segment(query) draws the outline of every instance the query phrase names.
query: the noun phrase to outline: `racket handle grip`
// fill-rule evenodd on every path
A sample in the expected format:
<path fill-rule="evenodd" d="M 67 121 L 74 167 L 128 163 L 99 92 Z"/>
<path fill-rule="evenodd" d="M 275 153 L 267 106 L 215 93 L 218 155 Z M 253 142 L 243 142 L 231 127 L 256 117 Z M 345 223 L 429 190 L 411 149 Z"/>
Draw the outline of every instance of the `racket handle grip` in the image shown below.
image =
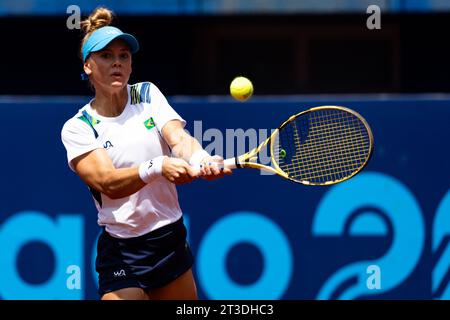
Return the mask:
<path fill-rule="evenodd" d="M 234 158 L 229 158 L 224 160 L 224 166 L 227 168 L 231 169 L 235 169 L 237 168 L 236 165 L 236 158 L 232 157 Z"/>
<path fill-rule="evenodd" d="M 236 161 L 234 157 L 233 158 L 229 158 L 224 160 L 224 166 L 219 169 L 223 169 L 223 167 L 230 169 L 235 169 L 236 167 Z M 200 171 L 200 164 L 198 164 L 192 167 L 195 169 L 193 170 Z M 219 164 L 216 165 L 219 166 Z"/>

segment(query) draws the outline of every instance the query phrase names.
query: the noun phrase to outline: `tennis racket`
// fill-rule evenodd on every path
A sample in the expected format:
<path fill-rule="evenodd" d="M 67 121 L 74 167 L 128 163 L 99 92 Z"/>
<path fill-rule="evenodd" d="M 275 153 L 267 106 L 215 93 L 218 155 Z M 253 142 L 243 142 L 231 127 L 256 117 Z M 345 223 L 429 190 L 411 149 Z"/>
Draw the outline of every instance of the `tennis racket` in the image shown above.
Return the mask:
<path fill-rule="evenodd" d="M 372 154 L 374 141 L 372 132 L 366 120 L 359 114 L 353 110 L 338 106 L 319 106 L 299 113 L 292 116 L 284 122 L 263 142 L 259 146 L 248 152 L 237 157 L 224 159 L 224 166 L 231 169 L 240 168 L 251 168 L 263 170 L 276 174 L 288 180 L 307 185 L 330 185 L 344 181 L 356 175 L 366 166 Z M 269 147 L 271 166 L 258 163 L 258 154 Z"/>

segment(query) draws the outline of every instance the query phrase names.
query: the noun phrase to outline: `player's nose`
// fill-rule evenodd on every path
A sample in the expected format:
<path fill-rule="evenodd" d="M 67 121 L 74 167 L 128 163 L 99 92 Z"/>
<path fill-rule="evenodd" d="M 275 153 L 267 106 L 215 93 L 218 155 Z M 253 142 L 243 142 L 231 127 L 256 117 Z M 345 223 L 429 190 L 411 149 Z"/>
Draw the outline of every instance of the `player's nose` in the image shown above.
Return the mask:
<path fill-rule="evenodd" d="M 113 62 L 112 66 L 114 67 L 118 67 L 122 65 L 121 64 L 119 56 L 115 56 Z"/>

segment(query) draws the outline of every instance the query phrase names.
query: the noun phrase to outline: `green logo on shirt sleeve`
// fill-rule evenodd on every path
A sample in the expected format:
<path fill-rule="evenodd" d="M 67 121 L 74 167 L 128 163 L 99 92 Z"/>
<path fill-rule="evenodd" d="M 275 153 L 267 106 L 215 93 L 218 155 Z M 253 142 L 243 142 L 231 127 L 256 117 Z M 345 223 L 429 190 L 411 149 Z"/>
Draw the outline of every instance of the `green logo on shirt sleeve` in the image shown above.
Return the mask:
<path fill-rule="evenodd" d="M 144 124 L 146 128 L 150 130 L 151 129 L 154 127 L 155 127 L 155 123 L 152 117 L 151 116 L 148 120 L 144 121 Z"/>

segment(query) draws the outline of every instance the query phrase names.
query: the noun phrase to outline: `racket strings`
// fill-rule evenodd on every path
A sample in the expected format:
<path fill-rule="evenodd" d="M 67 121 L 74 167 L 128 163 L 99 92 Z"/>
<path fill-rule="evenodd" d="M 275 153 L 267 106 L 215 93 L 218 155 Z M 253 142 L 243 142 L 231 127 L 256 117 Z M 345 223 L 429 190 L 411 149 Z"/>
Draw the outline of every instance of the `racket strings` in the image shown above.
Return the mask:
<path fill-rule="evenodd" d="M 312 144 L 305 144 L 305 151 L 309 153 L 306 159 L 306 163 L 310 162 L 310 166 L 306 165 L 305 169 L 309 172 L 308 179 L 312 180 L 316 178 L 321 178 L 320 175 L 334 175 L 330 177 L 321 177 L 328 179 L 339 179 L 340 176 L 338 172 L 332 172 L 331 170 L 336 169 L 338 165 L 343 175 L 348 175 L 347 169 L 351 171 L 355 162 L 351 160 L 357 160 L 358 150 L 354 150 L 353 146 L 358 142 L 353 139 L 349 139 L 346 141 L 339 138 L 339 134 L 333 131 L 337 130 L 336 126 L 327 124 L 322 127 L 326 129 L 317 136 L 316 138 L 314 134 L 309 139 L 316 139 L 315 147 L 318 152 L 315 152 L 309 148 Z M 346 158 L 342 158 L 344 152 L 348 148 Z M 330 138 L 332 134 L 336 135 L 334 141 Z M 328 152 L 328 154 L 323 158 L 324 152 Z M 358 160 L 356 164 L 359 166 Z M 322 149 L 319 147 L 323 145 Z"/>
<path fill-rule="evenodd" d="M 316 138 L 314 134 L 309 139 L 316 139 L 315 147 L 321 152 L 311 152 L 308 147 L 312 146 L 312 144 L 305 144 L 305 151 L 309 153 L 306 161 L 311 163 L 312 169 L 308 164 L 305 168 L 309 171 L 308 179 L 312 180 L 316 178 L 335 179 L 339 179 L 340 176 L 338 172 L 330 172 L 334 169 L 330 166 L 338 166 L 344 176 L 349 174 L 346 170 L 352 170 L 353 165 L 355 165 L 354 161 L 359 152 L 352 148 L 357 142 L 352 139 L 347 140 L 347 142 L 339 140 L 337 136 L 332 141 L 331 135 L 338 135 L 337 128 L 331 124 L 328 123 L 323 126 L 324 130 Z M 348 147 L 351 150 L 347 150 L 347 158 L 340 159 Z M 326 151 L 320 149 L 320 144 L 325 144 Z M 331 177 L 319 177 L 324 174 L 328 175 L 333 174 Z M 323 158 L 323 152 L 330 152 L 327 156 Z M 359 162 L 355 164 L 359 166 Z M 347 135 L 349 133 L 344 131 Z"/>
<path fill-rule="evenodd" d="M 274 145 L 275 159 L 280 167 L 290 178 L 300 181 L 307 181 L 311 183 L 320 184 L 332 181 L 339 181 L 351 175 L 362 167 L 367 160 L 370 147 L 370 139 L 367 129 L 356 115 L 339 109 L 324 109 L 304 114 L 294 119 L 280 129 L 278 140 Z"/>

